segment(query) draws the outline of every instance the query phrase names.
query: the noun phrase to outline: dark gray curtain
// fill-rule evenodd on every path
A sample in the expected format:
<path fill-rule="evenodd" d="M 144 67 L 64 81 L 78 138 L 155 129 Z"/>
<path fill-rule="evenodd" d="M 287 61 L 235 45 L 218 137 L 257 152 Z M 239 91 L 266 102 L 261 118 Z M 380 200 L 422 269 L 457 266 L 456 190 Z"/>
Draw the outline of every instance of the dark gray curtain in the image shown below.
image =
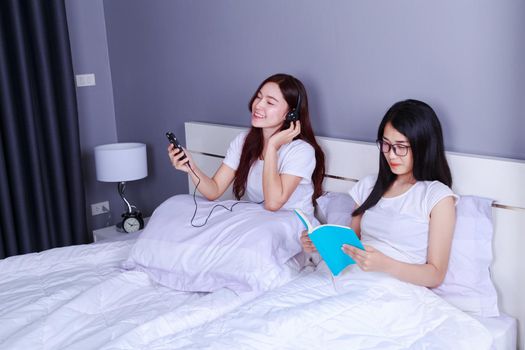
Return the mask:
<path fill-rule="evenodd" d="M 54 247 L 83 243 L 88 241 L 86 222 L 75 89 L 64 0 L 0 0 L 0 202 L 0 258 L 12 255 L 43 250 Z"/>

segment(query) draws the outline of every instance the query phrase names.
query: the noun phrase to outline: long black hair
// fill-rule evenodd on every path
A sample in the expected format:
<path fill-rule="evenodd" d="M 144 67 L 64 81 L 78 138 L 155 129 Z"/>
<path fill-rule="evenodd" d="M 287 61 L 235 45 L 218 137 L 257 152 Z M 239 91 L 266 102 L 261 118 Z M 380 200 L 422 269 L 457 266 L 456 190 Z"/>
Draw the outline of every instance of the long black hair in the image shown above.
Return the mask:
<path fill-rule="evenodd" d="M 395 103 L 386 113 L 378 129 L 377 139 L 382 140 L 385 127 L 388 123 L 408 139 L 413 155 L 413 176 L 418 181 L 439 181 L 448 186 L 452 187 L 452 178 L 449 166 L 445 155 L 442 128 L 436 113 L 429 105 L 421 101 L 410 99 Z M 379 158 L 379 171 L 377 179 L 372 191 L 364 203 L 353 212 L 352 216 L 360 215 L 377 203 L 396 179 L 396 175 L 392 172 L 384 155 L 380 151 Z"/>

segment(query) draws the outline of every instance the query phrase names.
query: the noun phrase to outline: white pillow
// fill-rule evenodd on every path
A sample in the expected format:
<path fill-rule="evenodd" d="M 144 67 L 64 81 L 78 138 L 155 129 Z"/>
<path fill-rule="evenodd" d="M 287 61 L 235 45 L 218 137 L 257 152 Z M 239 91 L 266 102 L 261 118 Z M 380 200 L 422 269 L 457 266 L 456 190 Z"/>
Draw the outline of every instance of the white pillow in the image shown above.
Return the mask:
<path fill-rule="evenodd" d="M 318 218 L 322 223 L 335 224 L 349 227 L 352 216 L 351 215 L 356 203 L 348 193 L 330 192 L 326 192 L 316 200 L 317 206 L 317 214 Z"/>
<path fill-rule="evenodd" d="M 484 198 L 472 196 L 461 196 L 456 208 L 457 217 L 448 271 L 444 281 L 439 287 L 432 290 L 453 305 L 464 311 L 478 316 L 487 317 L 499 316 L 496 290 L 491 279 L 490 268 L 492 261 L 492 246 L 493 230 L 491 200 Z"/>
<path fill-rule="evenodd" d="M 132 248 L 129 257 L 123 264 L 124 268 L 145 271 L 154 281 L 177 290 L 210 292 L 226 287 L 238 292 L 251 291 L 262 291 L 272 288 L 285 268 L 285 262 L 303 250 L 298 239 L 303 227 L 293 211 L 268 211 L 258 204 L 237 204 L 232 212 L 216 207 L 205 227 L 196 228 L 191 226 L 190 222 L 195 206 L 191 195 L 179 195 L 170 198 L 160 205 L 154 212 L 146 227 Z M 198 210 L 194 224 L 202 224 L 216 202 L 211 202 L 198 197 Z M 225 201 L 220 203 L 229 208 L 237 201 Z"/>

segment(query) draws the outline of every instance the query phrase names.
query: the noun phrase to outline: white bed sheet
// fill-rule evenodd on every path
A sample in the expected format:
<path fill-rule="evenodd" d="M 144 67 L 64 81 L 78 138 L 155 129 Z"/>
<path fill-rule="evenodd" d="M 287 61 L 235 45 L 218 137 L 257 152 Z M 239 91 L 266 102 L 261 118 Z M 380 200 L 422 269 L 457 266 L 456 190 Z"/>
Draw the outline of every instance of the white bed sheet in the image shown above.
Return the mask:
<path fill-rule="evenodd" d="M 517 349 L 517 320 L 514 318 L 505 314 L 500 314 L 500 316 L 487 318 L 475 316 L 475 318 L 489 331 L 493 338 L 493 350 L 512 350 Z"/>
<path fill-rule="evenodd" d="M 357 273 L 333 283 L 323 262 L 315 272 L 307 268 L 298 276 L 288 275 L 282 279 L 291 281 L 259 296 L 247 293 L 239 296 L 226 289 L 211 294 L 178 292 L 152 283 L 144 272 L 120 270 L 121 263 L 127 256 L 134 240 L 128 240 L 53 249 L 45 252 L 14 257 L 0 261 L 0 348 L 13 349 L 218 349 L 322 349 L 491 349 L 491 335 L 480 323 L 451 306 L 425 288 L 413 286 L 390 278 L 369 273 Z"/>
<path fill-rule="evenodd" d="M 151 282 L 145 273 L 134 271 L 123 271 L 120 267 L 121 262 L 127 257 L 133 240 L 111 242 L 68 247 L 49 250 L 38 254 L 28 254 L 0 260 L 0 349 L 53 349 L 66 348 L 70 349 L 135 348 L 161 337 L 206 323 L 235 308 L 254 296 L 249 293 L 239 296 L 226 288 L 213 293 L 188 293 L 175 291 Z"/>
<path fill-rule="evenodd" d="M 334 285 L 325 266 L 313 272 L 306 272 L 300 277 L 285 285 L 268 292 L 211 322 L 158 340 L 148 345 L 148 349 L 343 349 L 477 349 L 490 349 L 492 344 L 491 335 L 479 322 L 447 303 L 426 288 L 410 285 L 384 275 L 354 271 L 350 278 L 338 279 Z"/>

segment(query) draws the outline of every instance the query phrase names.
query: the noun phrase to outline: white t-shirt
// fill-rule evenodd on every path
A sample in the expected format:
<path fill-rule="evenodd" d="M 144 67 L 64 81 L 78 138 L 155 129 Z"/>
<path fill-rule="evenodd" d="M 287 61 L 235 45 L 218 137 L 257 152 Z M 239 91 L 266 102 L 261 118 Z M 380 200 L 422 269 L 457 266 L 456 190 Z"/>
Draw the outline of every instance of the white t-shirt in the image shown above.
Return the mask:
<path fill-rule="evenodd" d="M 399 196 L 388 198 L 381 198 L 376 205 L 366 210 L 361 219 L 361 241 L 365 244 L 372 246 L 391 258 L 408 263 L 423 264 L 427 262 L 427 254 L 430 214 L 434 206 L 445 197 L 452 196 L 458 198 L 449 187 L 438 181 L 418 181 L 408 190 Z M 377 175 L 370 175 L 358 182 L 349 192 L 357 204 L 361 205 L 369 196 L 377 179 Z"/>
<path fill-rule="evenodd" d="M 302 178 L 298 186 L 287 201 L 282 208 L 292 210 L 297 208 L 302 210 L 305 214 L 311 217 L 313 216 L 314 208 L 312 203 L 313 185 L 311 178 L 316 164 L 315 152 L 313 146 L 302 140 L 295 140 L 290 143 L 281 146 L 278 152 L 278 168 L 279 174 L 287 174 L 297 176 Z M 250 201 L 259 202 L 264 200 L 263 191 L 262 179 L 264 160 L 256 160 L 253 164 L 248 175 L 246 187 L 246 196 Z M 234 170 L 237 170 L 247 132 L 242 132 L 231 142 L 223 163 Z"/>

